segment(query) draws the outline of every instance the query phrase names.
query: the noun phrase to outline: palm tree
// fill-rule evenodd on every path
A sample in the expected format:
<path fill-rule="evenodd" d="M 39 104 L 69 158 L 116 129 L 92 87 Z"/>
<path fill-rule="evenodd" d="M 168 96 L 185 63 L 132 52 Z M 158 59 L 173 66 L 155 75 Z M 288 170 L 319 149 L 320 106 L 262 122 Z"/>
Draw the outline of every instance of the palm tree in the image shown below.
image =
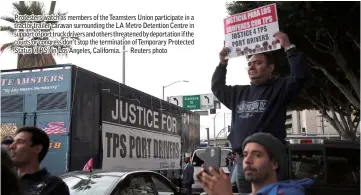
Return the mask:
<path fill-rule="evenodd" d="M 44 10 L 44 4 L 40 2 L 36 1 L 29 2 L 25 3 L 24 1 L 14 2 L 13 5 L 15 13 L 13 17 L 6 16 L 2 16 L 1 19 L 14 24 L 15 22 L 15 14 L 20 15 L 48 15 Z M 17 68 L 40 67 L 52 65 L 56 64 L 53 54 L 18 54 Z M 7 49 L 14 51 L 15 45 L 15 41 L 13 42 L 3 44 L 0 48 L 0 53 Z M 0 31 L 6 31 L 13 35 L 17 30 L 10 26 L 0 26 Z M 56 2 L 52 0 L 49 15 L 54 13 Z M 31 39 L 49 39 L 49 37 L 34 37 Z M 59 21 L 45 21 L 48 23 L 56 23 Z M 66 13 L 57 12 L 58 15 L 66 15 Z M 24 39 L 19 37 L 18 40 L 22 40 Z"/>
<path fill-rule="evenodd" d="M 56 1 L 52 1 L 51 4 L 49 14 L 50 15 L 54 14 L 55 7 L 56 3 Z"/>

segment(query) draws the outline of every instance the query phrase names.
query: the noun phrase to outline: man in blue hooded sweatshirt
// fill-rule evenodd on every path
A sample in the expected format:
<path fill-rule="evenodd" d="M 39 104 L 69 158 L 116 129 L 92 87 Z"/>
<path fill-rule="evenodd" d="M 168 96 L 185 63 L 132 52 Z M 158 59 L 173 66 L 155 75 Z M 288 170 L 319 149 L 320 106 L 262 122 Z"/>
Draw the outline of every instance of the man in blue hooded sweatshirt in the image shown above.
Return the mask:
<path fill-rule="evenodd" d="M 309 187 L 313 184 L 313 180 L 309 179 L 305 179 L 290 181 L 285 181 L 279 182 L 278 179 L 279 175 L 283 173 L 288 168 L 286 158 L 286 151 L 283 143 L 269 133 L 256 133 L 246 138 L 243 144 L 243 170 L 246 180 L 250 182 L 252 187 L 252 191 L 250 195 L 305 195 L 305 187 Z M 223 169 L 220 169 L 218 174 L 215 170 L 211 169 L 212 177 L 202 170 L 197 175 L 203 187 L 207 194 L 216 195 L 232 195 L 232 187 L 228 177 L 223 171 Z"/>
<path fill-rule="evenodd" d="M 226 58 L 228 49 L 224 48 L 219 54 L 220 62 L 215 71 L 212 78 L 212 92 L 224 105 L 232 111 L 232 129 L 229 138 L 233 151 L 237 152 L 236 166 L 240 166 L 234 170 L 242 170 L 242 144 L 246 137 L 258 132 L 265 132 L 270 133 L 284 143 L 286 135 L 285 124 L 287 107 L 294 97 L 295 98 L 306 82 L 309 76 L 308 69 L 308 63 L 302 52 L 298 51 L 293 43 L 292 45 L 288 37 L 285 33 L 279 32 L 274 35 L 274 40 L 279 43 L 285 50 L 290 66 L 291 73 L 289 76 L 276 78 L 272 75 L 275 67 L 271 53 L 261 53 L 250 56 L 248 62 L 248 73 L 251 85 L 242 85 L 230 86 L 226 85 L 226 77 L 228 61 Z M 238 191 L 241 193 L 247 193 L 250 189 L 250 184 L 246 182 L 242 171 L 236 173 L 238 178 L 237 181 Z"/>

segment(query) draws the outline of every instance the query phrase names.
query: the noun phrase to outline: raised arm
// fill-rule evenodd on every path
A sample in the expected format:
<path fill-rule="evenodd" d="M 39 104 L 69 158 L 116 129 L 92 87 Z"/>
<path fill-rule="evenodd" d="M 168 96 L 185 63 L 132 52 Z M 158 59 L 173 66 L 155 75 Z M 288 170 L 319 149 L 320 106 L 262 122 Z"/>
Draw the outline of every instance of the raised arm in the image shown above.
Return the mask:
<path fill-rule="evenodd" d="M 212 77 L 212 84 L 211 88 L 213 93 L 218 99 L 218 100 L 228 108 L 232 110 L 237 92 L 241 86 L 230 86 L 226 85 L 226 77 L 228 61 L 225 57 L 227 54 L 227 52 L 225 48 L 223 48 L 219 55 L 220 59 L 220 63 L 219 64 L 216 68 L 214 73 Z"/>
<path fill-rule="evenodd" d="M 290 68 L 291 72 L 289 76 L 286 79 L 286 85 L 287 87 L 285 95 L 287 100 L 290 100 L 297 96 L 297 94 L 301 91 L 305 84 L 308 80 L 310 76 L 309 71 L 308 62 L 303 53 L 295 48 L 292 48 L 286 51 L 289 64 L 290 64 Z"/>
<path fill-rule="evenodd" d="M 276 41 L 280 42 L 281 46 L 285 49 L 290 67 L 291 72 L 289 76 L 288 75 L 284 81 L 285 90 L 284 91 L 285 99 L 286 101 L 290 101 L 301 91 L 305 84 L 308 80 L 310 76 L 309 72 L 308 63 L 308 62 L 303 53 L 296 49 L 295 45 L 291 44 L 289 39 L 287 35 L 281 32 L 277 32 L 275 36 Z"/>

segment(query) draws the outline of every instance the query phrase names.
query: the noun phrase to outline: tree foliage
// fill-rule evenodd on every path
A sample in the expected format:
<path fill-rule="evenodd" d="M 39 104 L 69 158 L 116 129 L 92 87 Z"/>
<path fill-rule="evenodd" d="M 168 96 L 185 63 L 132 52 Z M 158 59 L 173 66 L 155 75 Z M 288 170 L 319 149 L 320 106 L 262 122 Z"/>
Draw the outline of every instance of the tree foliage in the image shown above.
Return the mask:
<path fill-rule="evenodd" d="M 312 78 L 290 107 L 292 110 L 316 109 L 320 111 L 323 115 L 342 137 L 348 139 L 356 139 L 356 135 L 360 119 L 359 117 L 360 103 L 360 42 L 359 38 L 360 30 L 360 2 L 315 2 L 311 1 L 291 2 L 273 2 L 251 1 L 242 1 L 227 4 L 227 10 L 230 15 L 250 10 L 265 5 L 276 3 L 280 30 L 287 33 L 292 43 L 293 43 L 305 53 L 309 62 Z M 283 50 L 273 52 L 276 62 L 276 72 L 282 76 L 289 74 L 289 66 Z"/>
<path fill-rule="evenodd" d="M 47 14 L 44 9 L 44 3 L 36 1 L 27 2 L 23 1 L 13 3 L 14 12 L 14 16 L 2 16 L 1 19 L 10 23 L 13 25 L 6 26 L 0 26 L 0 31 L 6 31 L 10 33 L 13 37 L 17 31 L 25 31 L 21 29 L 15 29 L 14 25 L 17 21 L 15 19 L 15 14 L 20 15 L 41 15 L 54 14 L 56 2 L 52 0 L 50 10 Z M 52 53 L 47 54 L 18 54 L 18 61 L 17 68 L 40 67 L 44 66 L 55 65 L 56 62 Z M 14 41 L 1 45 L 0 50 L 1 54 L 4 50 L 9 49 L 14 52 L 15 47 L 34 47 L 32 46 L 16 46 Z M 36 40 L 34 39 L 43 40 L 47 40 L 51 37 L 31 37 L 30 40 Z M 58 23 L 58 21 L 35 21 L 39 23 L 41 22 L 50 23 Z M 29 37 L 17 37 L 17 40 L 29 40 Z M 61 12 L 57 12 L 56 15 L 66 15 L 66 13 Z M 49 30 L 41 30 L 44 31 L 51 31 Z M 61 55 L 66 55 L 65 53 Z"/>

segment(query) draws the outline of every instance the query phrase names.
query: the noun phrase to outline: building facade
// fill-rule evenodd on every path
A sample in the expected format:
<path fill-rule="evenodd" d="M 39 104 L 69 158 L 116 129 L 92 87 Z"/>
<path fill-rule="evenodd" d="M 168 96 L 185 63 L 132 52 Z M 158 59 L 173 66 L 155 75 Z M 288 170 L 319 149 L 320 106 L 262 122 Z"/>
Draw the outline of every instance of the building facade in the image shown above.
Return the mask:
<path fill-rule="evenodd" d="M 288 111 L 286 115 L 286 128 L 287 134 L 302 135 L 302 134 L 311 135 L 323 135 L 327 137 L 327 135 L 339 135 L 335 129 L 328 121 L 326 118 L 324 118 L 320 112 L 315 110 L 306 110 L 302 111 Z"/>

